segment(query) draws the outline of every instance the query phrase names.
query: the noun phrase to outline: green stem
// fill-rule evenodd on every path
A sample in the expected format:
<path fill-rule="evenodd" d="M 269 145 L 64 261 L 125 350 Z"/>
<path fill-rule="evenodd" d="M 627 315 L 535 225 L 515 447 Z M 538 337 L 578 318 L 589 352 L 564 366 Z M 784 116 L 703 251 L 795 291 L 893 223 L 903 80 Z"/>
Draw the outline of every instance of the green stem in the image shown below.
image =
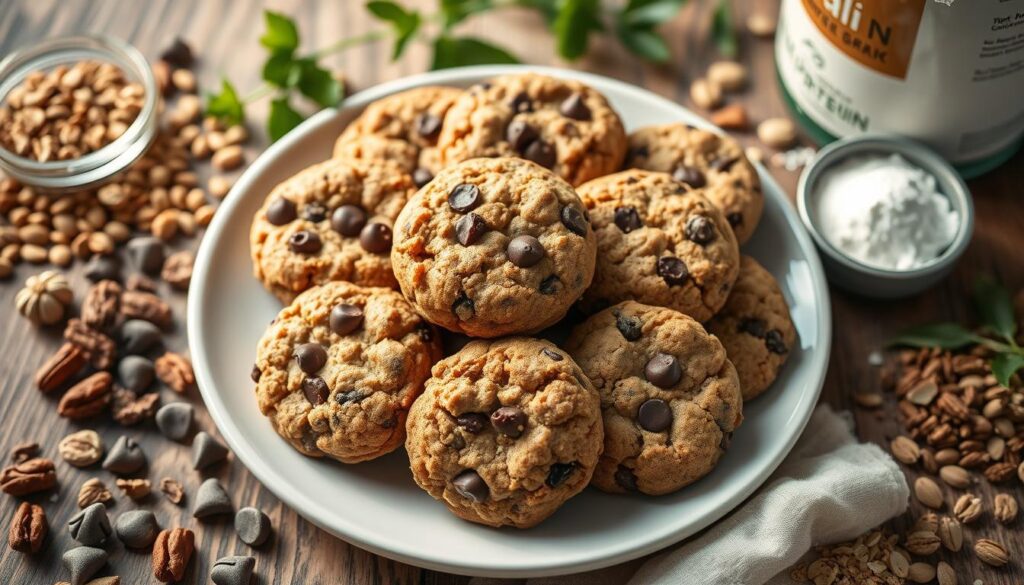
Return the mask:
<path fill-rule="evenodd" d="M 248 104 L 259 100 L 271 94 L 275 91 L 275 87 L 265 82 L 262 83 L 262 84 L 244 96 L 241 100 L 243 104 Z"/>
<path fill-rule="evenodd" d="M 387 34 L 385 30 L 375 30 L 357 36 L 345 38 L 338 41 L 333 44 L 313 52 L 310 57 L 314 59 L 318 59 L 324 56 L 335 54 L 356 46 L 384 39 Z"/>

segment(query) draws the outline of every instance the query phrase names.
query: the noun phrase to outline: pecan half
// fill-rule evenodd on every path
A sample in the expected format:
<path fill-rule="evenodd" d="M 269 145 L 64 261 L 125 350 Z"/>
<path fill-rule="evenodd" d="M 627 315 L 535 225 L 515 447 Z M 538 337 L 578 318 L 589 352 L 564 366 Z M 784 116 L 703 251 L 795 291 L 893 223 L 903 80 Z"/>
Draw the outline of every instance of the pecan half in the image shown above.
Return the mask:
<path fill-rule="evenodd" d="M 171 324 L 172 314 L 170 305 L 155 295 L 147 292 L 129 290 L 122 293 L 121 300 L 121 313 L 127 319 L 141 319 L 149 321 L 162 328 L 166 328 Z"/>
<path fill-rule="evenodd" d="M 83 509 L 97 502 L 105 503 L 113 500 L 113 495 L 105 485 L 98 478 L 91 478 L 81 485 L 79 491 L 77 501 L 78 507 Z"/>
<path fill-rule="evenodd" d="M 79 382 L 70 388 L 61 399 L 58 405 L 58 413 L 62 416 L 74 420 L 85 419 L 96 415 L 103 411 L 111 400 L 110 391 L 112 380 L 111 374 L 107 372 L 97 372 Z"/>
<path fill-rule="evenodd" d="M 117 282 L 110 280 L 102 280 L 90 288 L 81 306 L 81 318 L 83 322 L 92 328 L 99 331 L 110 331 L 116 323 L 119 312 L 122 289 Z"/>
<path fill-rule="evenodd" d="M 139 396 L 130 390 L 115 386 L 112 403 L 113 417 L 120 425 L 131 426 L 153 417 L 159 404 L 160 396 L 158 392 L 150 393 Z"/>
<path fill-rule="evenodd" d="M 11 523 L 8 536 L 10 546 L 13 550 L 24 553 L 34 553 L 40 550 L 47 534 L 48 526 L 44 509 L 38 505 L 27 502 L 22 502 L 16 511 Z"/>
<path fill-rule="evenodd" d="M 12 460 L 16 463 L 21 463 L 35 457 L 39 452 L 40 448 L 38 442 L 23 442 L 14 446 L 11 453 Z"/>
<path fill-rule="evenodd" d="M 6 467 L 0 473 L 0 491 L 16 496 L 21 496 L 53 488 L 56 484 L 56 478 L 53 461 L 43 458 L 36 458 Z"/>
<path fill-rule="evenodd" d="M 84 352 L 86 358 L 92 366 L 99 370 L 106 370 L 112 365 L 116 349 L 113 340 L 104 334 L 91 328 L 80 319 L 70 319 L 64 333 L 64 338 Z"/>
<path fill-rule="evenodd" d="M 192 531 L 184 528 L 175 528 L 161 531 L 157 536 L 153 546 L 152 561 L 152 568 L 154 576 L 158 581 L 165 583 L 180 581 L 183 577 L 184 573 L 194 549 L 194 535 Z"/>
<path fill-rule="evenodd" d="M 70 342 L 65 342 L 37 371 L 35 375 L 35 384 L 41 392 L 48 393 L 56 389 L 79 372 L 85 365 L 87 361 L 85 353 L 77 346 Z"/>
<path fill-rule="evenodd" d="M 168 352 L 155 360 L 155 368 L 157 376 L 162 382 L 178 393 L 183 393 L 189 389 L 195 382 L 195 378 L 193 369 L 190 360 L 182 355 L 171 352 Z"/>

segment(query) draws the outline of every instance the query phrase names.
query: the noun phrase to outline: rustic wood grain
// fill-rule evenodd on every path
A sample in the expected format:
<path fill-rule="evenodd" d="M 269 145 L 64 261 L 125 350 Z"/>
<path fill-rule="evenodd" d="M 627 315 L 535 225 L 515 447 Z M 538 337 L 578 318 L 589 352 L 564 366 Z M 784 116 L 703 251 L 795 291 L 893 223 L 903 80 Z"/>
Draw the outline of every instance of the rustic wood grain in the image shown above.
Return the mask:
<path fill-rule="evenodd" d="M 877 388 L 877 370 L 868 365 L 868 355 L 903 326 L 941 319 L 968 319 L 966 296 L 976 275 L 993 272 L 1015 288 L 1024 286 L 1021 251 L 1024 246 L 1024 213 L 1019 186 L 1024 180 L 1024 154 L 1020 154 L 1001 169 L 971 183 L 977 214 L 976 236 L 953 276 L 925 295 L 899 302 L 867 301 L 843 292 L 832 291 L 835 328 L 833 354 L 823 400 L 839 408 L 854 409 L 861 437 L 884 445 L 901 429 L 892 410 L 870 412 L 854 408 L 851 393 Z M 466 578 L 418 569 L 369 554 L 325 533 L 284 506 L 233 459 L 203 475 L 190 470 L 188 446 L 168 443 L 151 424 L 126 431 L 141 443 L 150 461 L 145 475 L 156 483 L 166 475 L 182 481 L 190 497 L 207 476 L 217 477 L 228 488 L 237 507 L 254 505 L 269 513 L 276 531 L 271 541 L 254 550 L 238 541 L 228 519 L 200 523 L 190 518 L 188 499 L 178 508 L 156 493 L 141 505 L 155 511 L 164 527 L 187 526 L 196 530 L 198 548 L 184 583 L 205 583 L 213 560 L 232 553 L 256 555 L 260 584 L 307 583 L 466 583 Z M 65 2 L 58 0 L 0 1 L 0 56 L 44 38 L 75 33 L 109 33 L 130 41 L 152 59 L 177 35 L 189 40 L 201 58 L 196 70 L 203 86 L 212 89 L 222 73 L 228 75 L 243 92 L 258 86 L 260 50 L 257 43 L 262 27 L 259 3 L 190 0 Z M 0 455 L 6 459 L 12 446 L 23 440 L 38 440 L 46 455 L 57 460 L 56 445 L 62 436 L 80 428 L 97 428 L 108 446 L 126 430 L 105 419 L 74 424 L 55 415 L 55 398 L 41 395 L 32 387 L 32 373 L 58 345 L 59 330 L 37 331 L 12 310 L 17 284 L 37 269 L 20 265 L 13 280 L 0 286 Z M 715 56 L 708 34 L 707 18 L 712 3 L 692 1 L 666 29 L 676 66 L 661 67 L 640 63 L 611 41 L 599 39 L 588 57 L 573 66 L 643 86 L 688 105 L 687 86 Z M 66 579 L 59 556 L 73 544 L 63 524 L 77 510 L 74 499 L 79 485 L 92 476 L 101 478 L 118 496 L 111 515 L 136 507 L 114 488 L 114 476 L 95 467 L 81 471 L 58 461 L 59 491 L 29 499 L 43 505 L 50 519 L 51 534 L 40 554 L 26 556 L 1 546 L 0 583 L 35 585 Z M 338 39 L 377 27 L 358 1 L 271 2 L 269 6 L 296 16 L 307 48 L 324 46 Z M 534 13 L 508 9 L 464 23 L 459 30 L 498 40 L 528 63 L 566 65 L 554 58 L 553 42 Z M 362 47 L 328 59 L 357 89 L 427 69 L 429 56 L 422 44 L 413 46 L 401 62 L 391 63 L 387 44 Z M 1024 582 L 1022 520 L 1007 529 L 989 520 L 968 529 L 969 538 L 981 531 L 997 535 L 1017 556 L 1010 567 L 998 570 L 982 566 L 967 549 L 956 555 L 938 554 L 958 568 L 961 583 L 1011 584 Z M 746 105 L 754 121 L 785 112 L 775 84 L 771 42 L 742 35 L 741 57 L 753 71 L 752 91 L 735 99 Z M 149 554 L 126 550 L 115 544 L 103 574 L 120 574 L 125 583 L 150 583 Z M 177 328 L 166 344 L 172 349 L 185 350 L 184 296 L 164 289 L 178 316 Z M 265 102 L 250 110 L 256 137 L 249 146 L 250 160 L 266 142 L 259 123 L 266 114 Z M 751 10 L 776 11 L 777 0 L 734 2 L 739 24 Z M 198 427 L 216 433 L 196 391 L 184 397 L 197 406 Z M 4 495 L 0 499 L 0 522 L 5 531 L 16 507 L 16 499 Z M 795 173 L 775 172 L 789 194 L 794 190 Z M 975 490 L 989 506 L 995 490 L 983 482 Z M 70 275 L 79 292 L 86 284 L 78 267 Z M 1018 482 L 999 491 L 1012 491 L 1021 502 L 1024 491 Z M 891 525 L 903 529 L 911 520 L 899 518 Z M 407 2 L 430 10 L 434 1 Z M 164 388 L 164 402 L 180 398 Z M 752 145 L 753 136 L 740 134 L 739 139 Z"/>

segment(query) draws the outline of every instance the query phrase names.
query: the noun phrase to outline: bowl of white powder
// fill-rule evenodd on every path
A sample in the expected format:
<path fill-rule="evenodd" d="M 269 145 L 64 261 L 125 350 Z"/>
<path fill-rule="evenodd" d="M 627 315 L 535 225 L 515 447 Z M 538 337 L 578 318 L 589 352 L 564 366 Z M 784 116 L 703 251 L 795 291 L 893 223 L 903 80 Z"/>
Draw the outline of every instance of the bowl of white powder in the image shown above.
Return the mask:
<path fill-rule="evenodd" d="M 894 298 L 912 295 L 926 290 L 949 273 L 968 245 L 973 231 L 974 212 L 969 190 L 952 166 L 927 147 L 900 137 L 885 135 L 865 135 L 837 141 L 824 148 L 805 169 L 798 184 L 797 205 L 802 220 L 821 252 L 829 280 L 840 287 L 861 295 L 879 298 Z"/>

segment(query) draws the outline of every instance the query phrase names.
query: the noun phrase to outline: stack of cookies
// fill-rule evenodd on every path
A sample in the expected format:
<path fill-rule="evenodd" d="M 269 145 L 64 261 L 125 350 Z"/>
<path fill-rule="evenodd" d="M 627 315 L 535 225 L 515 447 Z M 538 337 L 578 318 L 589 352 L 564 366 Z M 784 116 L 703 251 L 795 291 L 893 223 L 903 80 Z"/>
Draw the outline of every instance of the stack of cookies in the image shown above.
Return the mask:
<path fill-rule="evenodd" d="M 303 454 L 354 463 L 382 456 L 405 444 L 414 481 L 462 519 L 494 526 L 533 527 L 590 484 L 610 493 L 668 494 L 713 470 L 743 418 L 742 404 L 768 389 L 797 339 L 786 302 L 773 276 L 738 248 L 755 230 L 764 205 L 756 171 L 735 142 L 714 132 L 678 124 L 642 128 L 629 135 L 604 96 L 579 82 L 523 73 L 499 77 L 469 88 L 422 87 L 373 102 L 338 138 L 332 159 L 312 166 L 275 187 L 255 216 L 250 235 L 255 276 L 286 305 L 261 338 L 253 373 L 259 406 L 277 432 Z"/>

